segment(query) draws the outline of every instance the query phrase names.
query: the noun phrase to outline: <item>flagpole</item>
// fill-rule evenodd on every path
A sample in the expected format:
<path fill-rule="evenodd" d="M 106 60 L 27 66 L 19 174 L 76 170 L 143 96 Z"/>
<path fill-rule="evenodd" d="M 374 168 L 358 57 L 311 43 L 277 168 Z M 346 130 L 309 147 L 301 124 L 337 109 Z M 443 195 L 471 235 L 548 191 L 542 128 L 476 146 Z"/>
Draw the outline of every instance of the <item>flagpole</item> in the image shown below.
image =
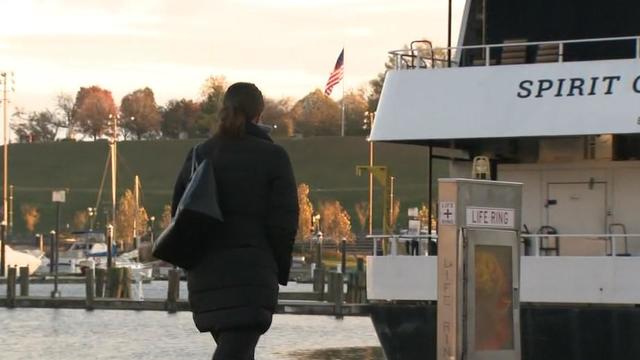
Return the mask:
<path fill-rule="evenodd" d="M 345 135 L 345 83 L 346 79 L 345 72 L 345 64 L 346 62 L 344 58 L 344 45 L 343 48 L 343 69 L 342 90 L 342 108 L 341 129 L 341 136 L 344 137 Z"/>

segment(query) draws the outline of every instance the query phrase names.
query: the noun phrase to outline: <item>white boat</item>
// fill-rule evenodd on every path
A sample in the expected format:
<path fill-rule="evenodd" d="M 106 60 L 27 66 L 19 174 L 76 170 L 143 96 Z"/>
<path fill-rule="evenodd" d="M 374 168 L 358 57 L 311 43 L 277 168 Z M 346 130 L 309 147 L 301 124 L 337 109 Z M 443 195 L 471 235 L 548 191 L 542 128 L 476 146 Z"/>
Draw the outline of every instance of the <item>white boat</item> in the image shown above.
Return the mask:
<path fill-rule="evenodd" d="M 6 262 L 5 267 L 5 274 L 7 274 L 7 269 L 9 266 L 24 267 L 29 267 L 29 274 L 31 275 L 40 267 L 41 263 L 40 258 L 30 254 L 12 249 L 9 245 L 5 245 L 5 258 Z"/>
<path fill-rule="evenodd" d="M 144 264 L 137 261 L 138 252 L 135 250 L 113 258 L 113 266 L 122 268 L 125 267 L 131 269 L 131 279 L 135 281 L 152 280 L 152 266 L 149 264 Z M 82 272 L 84 269 L 107 268 L 107 259 L 103 256 L 88 256 L 84 258 L 74 260 L 77 271 Z"/>
<path fill-rule="evenodd" d="M 108 254 L 108 248 L 106 244 L 102 242 L 76 242 L 71 245 L 69 249 L 64 251 L 59 254 L 58 267 L 58 273 L 69 273 L 74 274 L 81 273 L 82 269 L 82 263 L 86 263 L 90 259 L 96 267 L 106 263 Z M 115 257 L 115 250 L 114 252 L 114 259 Z"/>
<path fill-rule="evenodd" d="M 458 46 L 451 48 L 451 62 L 446 58 L 447 50 L 433 51 L 427 41 L 414 41 L 409 49 L 391 51 L 395 67 L 387 73 L 377 109 L 370 141 L 423 145 L 430 155 L 448 163 L 450 177 L 499 180 L 522 183 L 522 250 L 520 280 L 522 358 L 528 360 L 561 360 L 640 359 L 640 346 L 636 346 L 640 325 L 640 206 L 640 24 L 637 20 L 640 4 L 631 0 L 604 4 L 591 0 L 552 1 L 466 0 Z M 445 295 L 438 287 L 438 256 L 421 252 L 422 256 L 403 256 L 398 237 L 391 239 L 390 253 L 367 258 L 367 292 L 373 321 L 387 359 L 443 359 L 443 352 L 437 352 L 436 331 L 450 331 L 450 327 L 436 329 L 436 305 Z"/>

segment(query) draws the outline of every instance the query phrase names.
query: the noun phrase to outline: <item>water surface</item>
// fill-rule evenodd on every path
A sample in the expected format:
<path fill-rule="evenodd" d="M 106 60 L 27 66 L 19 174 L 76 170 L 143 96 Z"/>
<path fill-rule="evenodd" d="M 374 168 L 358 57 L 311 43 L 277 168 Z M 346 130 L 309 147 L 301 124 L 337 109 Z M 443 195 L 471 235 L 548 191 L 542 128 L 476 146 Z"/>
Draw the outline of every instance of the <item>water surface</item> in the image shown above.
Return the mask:
<path fill-rule="evenodd" d="M 188 312 L 169 314 L 165 312 L 101 310 L 90 311 L 65 309 L 32 309 L 24 308 L 10 309 L 0 308 L 0 360 L 24 360 L 39 359 L 58 360 L 147 359 L 151 360 L 188 359 L 210 359 L 214 349 L 214 343 L 211 335 L 198 333 Z M 307 360 L 384 360 L 372 323 L 368 317 L 347 317 L 341 321 L 332 317 L 299 315 L 275 315 L 271 330 L 261 338 L 256 351 L 256 360 L 296 359 Z M 166 282 L 154 282 L 144 286 L 145 297 L 162 298 L 166 296 Z M 84 296 L 84 284 L 65 284 L 60 287 L 63 296 Z M 53 286 L 49 284 L 31 284 L 31 295 L 48 296 Z M 294 283 L 281 291 L 309 291 L 310 285 Z M 186 298 L 186 289 L 182 283 L 181 297 Z M 5 286 L 0 286 L 0 297 L 7 292 Z"/>

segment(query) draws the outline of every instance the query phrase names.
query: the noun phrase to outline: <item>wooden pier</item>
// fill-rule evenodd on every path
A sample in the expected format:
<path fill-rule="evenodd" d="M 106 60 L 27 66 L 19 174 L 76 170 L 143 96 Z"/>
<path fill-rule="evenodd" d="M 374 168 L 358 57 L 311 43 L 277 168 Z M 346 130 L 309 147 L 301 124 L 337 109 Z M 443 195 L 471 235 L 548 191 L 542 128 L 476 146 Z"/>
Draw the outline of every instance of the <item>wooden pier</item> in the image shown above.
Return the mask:
<path fill-rule="evenodd" d="M 180 276 L 178 271 L 171 271 L 169 275 L 166 299 L 151 299 L 137 300 L 131 299 L 131 284 L 129 276 L 124 269 L 97 270 L 95 274 L 90 272 L 80 280 L 86 284 L 86 292 L 84 297 L 29 296 L 29 278 L 26 271 L 21 269 L 21 277 L 17 276 L 17 269 L 9 267 L 5 281 L 7 292 L 5 297 L 0 297 L 0 307 L 13 308 L 43 308 L 66 309 L 105 310 L 164 311 L 171 313 L 190 310 L 188 302 L 180 298 Z M 311 292 L 281 292 L 276 310 L 278 314 L 319 315 L 341 317 L 346 316 L 369 316 L 368 306 L 365 302 L 364 289 L 361 285 L 365 273 L 349 277 L 347 293 L 345 295 L 343 274 L 334 272 L 328 273 L 328 292 L 324 291 L 325 272 L 317 272 L 316 285 L 322 290 Z M 349 303 L 344 300 L 355 299 L 360 303 Z M 20 292 L 16 291 L 19 284 Z"/>
<path fill-rule="evenodd" d="M 186 300 L 179 300 L 172 304 L 162 299 L 147 299 L 140 301 L 127 299 L 107 298 L 95 299 L 90 306 L 85 298 L 77 297 L 62 297 L 58 298 L 44 297 L 23 297 L 19 296 L 11 300 L 6 297 L 0 299 L 0 307 L 19 308 L 40 308 L 63 309 L 108 310 L 160 311 L 166 311 L 172 313 L 191 310 Z M 276 311 L 279 314 L 314 315 L 337 316 L 369 316 L 368 305 L 364 304 L 342 304 L 338 313 L 336 303 L 317 301 L 291 300 L 279 300 Z"/>

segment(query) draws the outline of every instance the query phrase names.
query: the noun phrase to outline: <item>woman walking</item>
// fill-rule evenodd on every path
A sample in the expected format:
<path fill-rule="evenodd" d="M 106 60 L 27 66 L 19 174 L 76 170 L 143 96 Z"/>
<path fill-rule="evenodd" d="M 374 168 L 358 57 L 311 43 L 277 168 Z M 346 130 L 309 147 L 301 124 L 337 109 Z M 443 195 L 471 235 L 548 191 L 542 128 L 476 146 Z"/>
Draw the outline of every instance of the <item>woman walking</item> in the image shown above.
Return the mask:
<path fill-rule="evenodd" d="M 275 144 L 268 135 L 258 124 L 264 105 L 262 94 L 253 83 L 236 83 L 229 87 L 224 97 L 220 124 L 216 134 L 196 148 L 196 162 L 209 158 L 217 181 L 219 203 L 224 219 L 207 237 L 207 246 L 202 260 L 187 272 L 190 305 L 196 327 L 202 332 L 211 332 L 217 345 L 213 360 L 253 360 L 258 340 L 270 327 L 278 296 L 278 284 L 287 285 L 291 260 L 291 254 L 298 223 L 298 206 L 296 185 L 288 155 L 283 148 Z M 188 182 L 191 169 L 191 157 L 194 152 L 190 151 L 175 185 L 172 208 L 173 214 Z"/>

